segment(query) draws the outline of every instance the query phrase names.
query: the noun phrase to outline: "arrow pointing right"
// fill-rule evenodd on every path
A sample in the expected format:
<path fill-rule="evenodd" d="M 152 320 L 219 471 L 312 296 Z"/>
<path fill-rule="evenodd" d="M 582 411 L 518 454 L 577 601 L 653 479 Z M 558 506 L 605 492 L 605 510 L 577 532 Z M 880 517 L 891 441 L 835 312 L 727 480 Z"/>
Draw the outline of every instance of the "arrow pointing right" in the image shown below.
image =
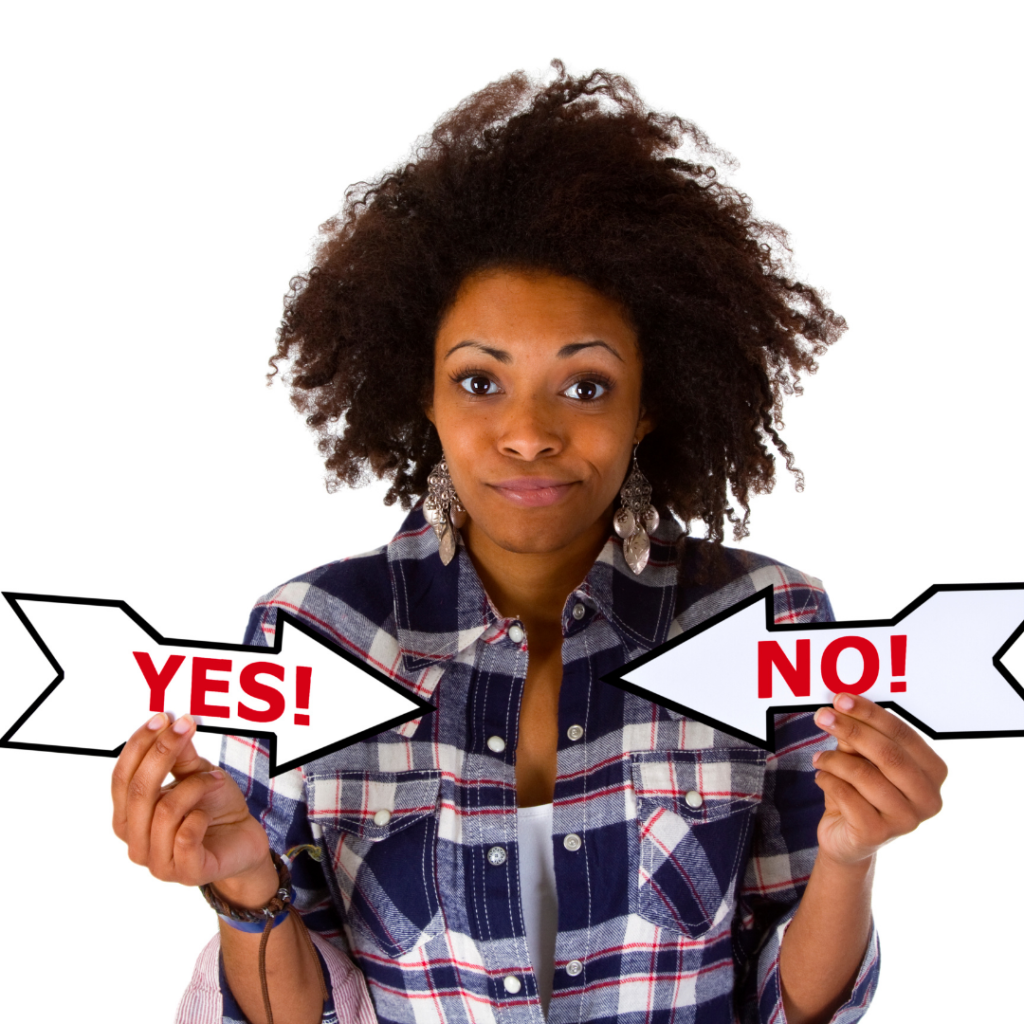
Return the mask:
<path fill-rule="evenodd" d="M 3 594 L 54 668 L 56 676 L 0 739 L 0 746 L 111 757 L 118 754 L 131 732 L 154 711 L 187 710 L 200 717 L 199 731 L 267 738 L 272 776 L 436 710 L 407 686 L 354 656 L 284 610 L 278 608 L 274 646 L 261 647 L 164 638 L 124 601 L 16 593 Z"/>

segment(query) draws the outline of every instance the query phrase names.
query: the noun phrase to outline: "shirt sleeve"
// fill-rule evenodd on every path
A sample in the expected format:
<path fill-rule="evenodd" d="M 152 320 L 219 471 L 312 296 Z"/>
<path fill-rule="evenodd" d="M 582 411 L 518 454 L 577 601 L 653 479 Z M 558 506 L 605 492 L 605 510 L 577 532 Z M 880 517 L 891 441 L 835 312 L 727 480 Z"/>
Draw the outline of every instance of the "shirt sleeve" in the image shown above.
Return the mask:
<path fill-rule="evenodd" d="M 243 736 L 226 736 L 222 745 L 221 764 L 239 785 L 251 812 L 267 832 L 271 849 L 284 856 L 291 850 L 289 862 L 296 905 L 317 950 L 329 995 L 322 1017 L 322 1024 L 375 1024 L 376 1018 L 362 973 L 348 958 L 342 923 L 330 895 L 320 863 L 310 855 L 322 850 L 312 833 L 307 814 L 305 781 L 300 768 L 269 778 L 269 751 L 265 741 Z M 177 1024 L 249 1024 L 224 979 L 218 937 L 214 938 L 199 957 L 191 983 L 178 1009 Z M 250 617 L 244 643 L 268 647 L 273 639 L 273 607 L 260 603 Z"/>
<path fill-rule="evenodd" d="M 739 1016 L 743 1024 L 785 1024 L 779 967 L 779 957 L 783 936 L 798 907 L 817 854 L 817 827 L 824 809 L 824 795 L 814 782 L 813 754 L 835 746 L 835 741 L 816 727 L 811 713 L 775 716 L 776 752 L 768 757 L 762 803 L 755 828 L 750 857 L 740 891 L 733 930 Z M 864 1015 L 877 985 L 879 966 L 878 938 L 872 924 L 872 933 L 848 1000 L 833 1014 L 832 1024 L 852 1024 Z M 834 622 L 831 606 L 823 592 L 813 613 L 797 617 L 803 621 Z"/>
<path fill-rule="evenodd" d="M 249 1024 L 232 996 L 223 976 L 219 935 L 213 937 L 200 955 L 189 984 L 178 1007 L 174 1024 Z M 325 1005 L 321 1024 L 375 1024 L 376 1018 L 365 989 L 365 983 L 359 971 L 345 955 L 316 933 L 311 932 L 311 937 L 316 948 L 331 997 Z M 357 998 L 357 990 L 361 990 L 362 998 Z"/>

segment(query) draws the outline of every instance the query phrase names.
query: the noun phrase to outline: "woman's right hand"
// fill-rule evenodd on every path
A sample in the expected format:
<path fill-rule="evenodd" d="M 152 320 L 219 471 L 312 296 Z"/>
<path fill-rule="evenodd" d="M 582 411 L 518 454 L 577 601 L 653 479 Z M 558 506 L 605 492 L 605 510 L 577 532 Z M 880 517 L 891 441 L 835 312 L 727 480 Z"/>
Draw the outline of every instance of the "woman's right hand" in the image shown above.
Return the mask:
<path fill-rule="evenodd" d="M 192 742 L 197 723 L 187 714 L 175 722 L 166 714 L 158 714 L 131 736 L 117 760 L 112 777 L 113 827 L 118 837 L 127 843 L 130 860 L 147 867 L 156 878 L 192 886 L 218 881 L 218 889 L 238 904 L 261 905 L 276 889 L 276 872 L 270 859 L 267 835 L 248 809 L 241 791 L 229 775 L 198 755 Z M 163 784 L 169 773 L 175 781 Z"/>

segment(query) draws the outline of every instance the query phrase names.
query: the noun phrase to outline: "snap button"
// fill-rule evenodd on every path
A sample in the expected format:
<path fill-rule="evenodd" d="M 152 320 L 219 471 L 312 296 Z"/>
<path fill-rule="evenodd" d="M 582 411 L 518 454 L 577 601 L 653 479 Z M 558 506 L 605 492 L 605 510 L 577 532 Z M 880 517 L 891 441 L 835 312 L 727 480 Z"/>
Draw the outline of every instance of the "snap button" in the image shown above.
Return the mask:
<path fill-rule="evenodd" d="M 392 812 L 384 807 L 376 811 L 373 817 L 374 824 L 381 826 L 387 825 L 392 816 Z"/>
<path fill-rule="evenodd" d="M 490 737 L 489 737 L 486 743 L 488 749 L 495 753 L 500 754 L 505 750 L 506 744 L 502 737 L 495 735 Z"/>
<path fill-rule="evenodd" d="M 575 620 L 579 621 L 586 615 L 586 609 L 585 605 L 581 603 L 577 603 L 572 610 L 572 615 Z"/>
<path fill-rule="evenodd" d="M 506 992 L 513 995 L 521 991 L 522 985 L 519 979 L 514 975 L 508 975 L 503 980 L 503 985 Z"/>
<path fill-rule="evenodd" d="M 698 791 L 692 790 L 685 793 L 685 801 L 688 806 L 695 809 L 701 807 L 703 803 L 703 797 Z"/>
<path fill-rule="evenodd" d="M 581 974 L 583 970 L 583 964 L 578 960 L 572 960 L 565 966 L 566 973 L 573 977 L 575 977 Z"/>
<path fill-rule="evenodd" d="M 568 728 L 567 733 L 568 738 L 573 741 L 577 741 L 583 737 L 584 733 L 584 729 L 579 724 L 573 724 Z"/>
<path fill-rule="evenodd" d="M 571 852 L 578 851 L 582 845 L 582 840 L 580 836 L 576 834 L 567 834 L 563 840 L 563 845 L 565 849 Z"/>
<path fill-rule="evenodd" d="M 522 642 L 525 636 L 525 632 L 519 624 L 514 624 L 509 627 L 508 634 L 509 637 L 513 642 L 518 644 Z"/>
<path fill-rule="evenodd" d="M 499 866 L 505 863 L 507 856 L 506 849 L 499 845 L 495 845 L 488 850 L 486 855 L 488 863 L 494 866 Z"/>

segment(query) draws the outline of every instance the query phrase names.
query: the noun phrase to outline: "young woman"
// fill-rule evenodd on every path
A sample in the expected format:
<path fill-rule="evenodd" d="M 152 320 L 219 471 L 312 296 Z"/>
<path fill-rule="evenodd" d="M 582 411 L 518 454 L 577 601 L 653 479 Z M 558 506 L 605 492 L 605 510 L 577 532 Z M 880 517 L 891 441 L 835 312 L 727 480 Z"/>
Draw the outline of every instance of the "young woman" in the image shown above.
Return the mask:
<path fill-rule="evenodd" d="M 130 739 L 113 774 L 114 825 L 133 858 L 162 879 L 200 886 L 221 913 L 220 936 L 202 956 L 180 1020 L 371 1021 L 856 1021 L 869 1003 L 879 970 L 869 897 L 875 850 L 938 811 L 945 765 L 909 727 L 863 698 L 843 694 L 816 715 L 779 715 L 773 755 L 601 682 L 604 674 L 772 582 L 780 622 L 830 621 L 832 611 L 818 581 L 764 557 L 722 548 L 724 521 L 745 535 L 749 493 L 771 489 L 774 446 L 794 469 L 778 430 L 782 399 L 845 327 L 814 290 L 786 276 L 784 232 L 752 218 L 747 198 L 718 183 L 710 161 L 725 159 L 692 124 L 646 110 L 626 80 L 600 72 L 574 79 L 561 70 L 546 88 L 516 74 L 474 95 L 440 122 L 413 162 L 350 195 L 343 218 L 330 222 L 313 270 L 292 283 L 275 359 L 288 359 L 293 400 L 317 431 L 334 482 L 356 483 L 367 470 L 393 480 L 389 496 L 413 511 L 387 547 L 322 567 L 273 591 L 255 607 L 246 642 L 269 644 L 282 607 L 432 702 L 435 713 L 270 780 L 265 747 L 250 738 L 228 738 L 219 771 L 194 753 L 192 719 L 157 716 Z M 274 901 L 289 871 L 300 917 Z M 709 541 L 687 536 L 694 520 L 705 522 Z"/>

